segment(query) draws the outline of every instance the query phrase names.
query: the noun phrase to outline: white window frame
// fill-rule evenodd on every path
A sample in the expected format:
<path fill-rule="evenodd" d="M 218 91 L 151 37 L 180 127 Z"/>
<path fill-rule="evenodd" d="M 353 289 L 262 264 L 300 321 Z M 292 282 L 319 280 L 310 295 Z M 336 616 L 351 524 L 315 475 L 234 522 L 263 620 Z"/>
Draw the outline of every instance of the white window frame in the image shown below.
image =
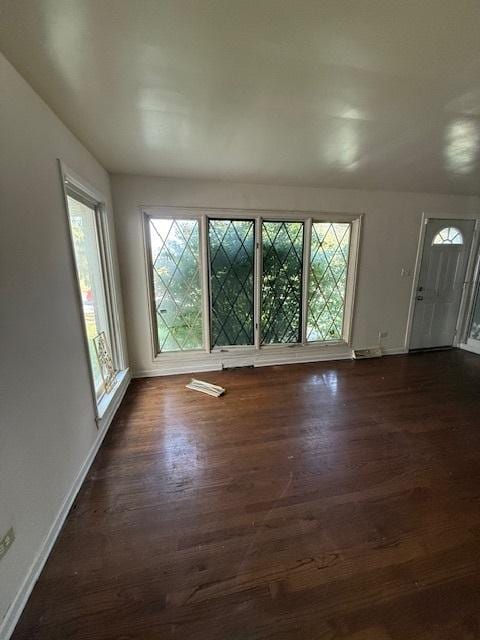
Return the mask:
<path fill-rule="evenodd" d="M 199 370 L 195 363 L 207 369 L 218 369 L 220 361 L 224 367 L 224 361 L 241 362 L 258 366 L 286 361 L 305 361 L 324 359 L 319 352 L 339 353 L 339 357 L 350 357 L 351 353 L 355 296 L 363 213 L 344 213 L 281 211 L 250 209 L 183 207 L 169 206 L 161 207 L 140 207 L 143 230 L 145 272 L 146 276 L 152 364 L 162 363 L 166 365 L 165 374 L 182 370 Z M 153 289 L 153 269 L 149 235 L 150 219 L 173 219 L 198 219 L 200 234 L 200 256 L 199 263 L 202 291 L 202 314 L 204 346 L 201 350 L 166 352 L 157 352 L 157 328 Z M 255 221 L 255 237 L 254 294 L 255 298 L 254 315 L 255 340 L 253 345 L 236 345 L 211 349 L 209 328 L 210 322 L 208 267 L 208 218 L 243 219 Z M 261 226 L 263 221 L 292 221 L 304 223 L 304 254 L 302 316 L 302 343 L 260 345 L 260 317 L 262 265 Z M 350 223 L 350 235 L 348 267 L 345 297 L 342 339 L 336 341 L 306 342 L 306 324 L 307 320 L 311 230 L 313 222 Z"/>
<path fill-rule="evenodd" d="M 115 397 L 119 387 L 126 378 L 128 370 L 125 349 L 123 343 L 120 323 L 118 297 L 116 291 L 111 240 L 108 222 L 105 197 L 59 160 L 59 164 L 67 223 L 68 238 L 75 278 L 85 351 L 88 364 L 89 377 L 97 424 L 104 418 Z M 87 331 L 84 318 L 83 304 L 69 213 L 68 197 L 71 197 L 91 208 L 95 213 L 95 226 L 106 306 L 108 326 L 111 344 L 112 358 L 117 372 L 115 381 L 111 390 L 99 396 L 95 384 L 90 354 Z"/>

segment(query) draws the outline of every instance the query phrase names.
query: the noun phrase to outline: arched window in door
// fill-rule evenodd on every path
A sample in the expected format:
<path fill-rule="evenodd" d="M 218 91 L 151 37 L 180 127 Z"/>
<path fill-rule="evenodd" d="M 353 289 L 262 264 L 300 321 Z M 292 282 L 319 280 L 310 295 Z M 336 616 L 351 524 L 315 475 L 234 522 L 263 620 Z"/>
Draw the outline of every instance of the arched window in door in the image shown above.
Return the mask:
<path fill-rule="evenodd" d="M 454 227 L 445 227 L 438 232 L 435 236 L 432 243 L 434 245 L 443 245 L 447 244 L 454 245 L 463 245 L 463 236 L 461 232 L 458 228 Z"/>

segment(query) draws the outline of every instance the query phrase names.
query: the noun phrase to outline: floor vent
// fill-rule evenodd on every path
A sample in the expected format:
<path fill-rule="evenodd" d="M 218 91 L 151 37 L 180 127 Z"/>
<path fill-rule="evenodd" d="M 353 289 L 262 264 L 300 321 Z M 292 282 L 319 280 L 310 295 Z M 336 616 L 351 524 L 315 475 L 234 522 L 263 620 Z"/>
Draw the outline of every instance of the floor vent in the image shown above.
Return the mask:
<path fill-rule="evenodd" d="M 382 356 L 382 351 L 380 347 L 375 347 L 368 349 L 354 349 L 352 352 L 354 359 L 358 359 L 377 358 Z"/>

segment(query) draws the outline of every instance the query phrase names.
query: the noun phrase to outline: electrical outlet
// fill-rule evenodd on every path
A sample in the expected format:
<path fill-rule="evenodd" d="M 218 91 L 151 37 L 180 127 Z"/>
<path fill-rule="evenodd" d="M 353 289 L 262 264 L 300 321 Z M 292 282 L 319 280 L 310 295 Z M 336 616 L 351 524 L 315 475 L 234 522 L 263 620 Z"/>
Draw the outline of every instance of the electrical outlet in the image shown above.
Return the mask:
<path fill-rule="evenodd" d="M 0 559 L 1 561 L 13 543 L 15 539 L 15 532 L 12 526 L 3 537 L 0 541 Z"/>

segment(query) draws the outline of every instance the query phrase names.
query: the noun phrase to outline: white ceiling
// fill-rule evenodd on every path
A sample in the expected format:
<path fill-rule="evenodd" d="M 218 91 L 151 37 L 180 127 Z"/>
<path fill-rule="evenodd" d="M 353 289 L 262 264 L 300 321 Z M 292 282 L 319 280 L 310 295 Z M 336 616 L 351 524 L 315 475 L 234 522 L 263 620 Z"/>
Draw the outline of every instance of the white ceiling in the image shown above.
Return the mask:
<path fill-rule="evenodd" d="M 0 0 L 0 49 L 75 134 L 111 172 L 357 188 L 480 194 L 480 1 L 467 0 Z"/>

